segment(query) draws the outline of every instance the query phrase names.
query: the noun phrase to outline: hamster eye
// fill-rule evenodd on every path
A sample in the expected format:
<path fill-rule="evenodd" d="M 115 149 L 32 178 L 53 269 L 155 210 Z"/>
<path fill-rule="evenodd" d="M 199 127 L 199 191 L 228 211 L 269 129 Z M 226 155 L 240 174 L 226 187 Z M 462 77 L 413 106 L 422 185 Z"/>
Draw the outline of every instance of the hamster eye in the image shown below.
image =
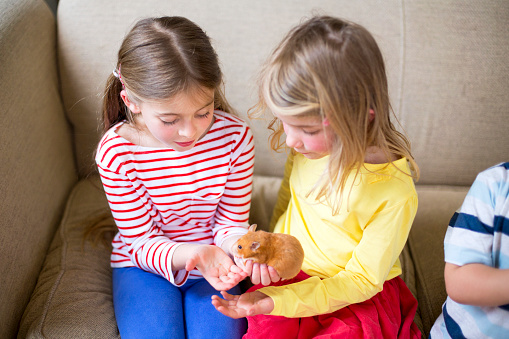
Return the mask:
<path fill-rule="evenodd" d="M 238 249 L 242 249 L 242 245 L 238 245 Z"/>

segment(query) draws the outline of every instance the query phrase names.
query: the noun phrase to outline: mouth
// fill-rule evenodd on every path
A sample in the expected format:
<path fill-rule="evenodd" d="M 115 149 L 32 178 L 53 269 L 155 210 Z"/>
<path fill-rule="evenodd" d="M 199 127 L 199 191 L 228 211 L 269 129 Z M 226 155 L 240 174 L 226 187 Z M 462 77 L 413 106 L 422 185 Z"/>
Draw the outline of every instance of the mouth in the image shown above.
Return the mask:
<path fill-rule="evenodd" d="M 194 144 L 195 140 L 191 140 L 193 141 L 185 142 L 174 142 L 181 147 L 186 148 L 184 147 L 188 147 Z"/>

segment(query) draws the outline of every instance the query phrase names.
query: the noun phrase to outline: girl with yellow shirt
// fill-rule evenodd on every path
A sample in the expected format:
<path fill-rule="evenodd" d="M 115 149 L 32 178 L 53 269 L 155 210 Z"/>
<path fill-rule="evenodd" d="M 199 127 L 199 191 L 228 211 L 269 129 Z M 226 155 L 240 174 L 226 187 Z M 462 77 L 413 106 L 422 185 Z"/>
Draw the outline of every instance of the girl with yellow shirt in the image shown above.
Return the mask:
<path fill-rule="evenodd" d="M 395 129 L 390 119 L 392 110 L 390 106 L 385 68 L 381 53 L 372 35 L 362 26 L 332 17 L 322 16 L 312 18 L 291 30 L 266 63 L 260 78 L 260 102 L 256 110 L 270 109 L 275 117 L 269 128 L 274 131 L 270 140 L 272 148 L 276 150 L 282 145 L 281 136 L 286 135 L 285 145 L 292 149 L 285 168 L 285 173 L 273 217 L 274 232 L 292 234 L 302 243 L 305 255 L 301 273 L 291 280 L 281 281 L 270 267 L 255 273 L 250 263 L 244 268 L 252 279 L 263 283 L 238 296 L 222 293 L 224 300 L 215 295 L 212 302 L 218 311 L 233 318 L 248 317 L 248 331 L 244 338 L 312 338 L 316 337 L 377 338 L 421 338 L 420 333 L 413 321 L 418 304 L 401 278 L 401 266 L 398 258 L 405 244 L 417 209 L 417 196 L 413 181 L 418 179 L 418 168 L 412 156 L 407 138 Z"/>

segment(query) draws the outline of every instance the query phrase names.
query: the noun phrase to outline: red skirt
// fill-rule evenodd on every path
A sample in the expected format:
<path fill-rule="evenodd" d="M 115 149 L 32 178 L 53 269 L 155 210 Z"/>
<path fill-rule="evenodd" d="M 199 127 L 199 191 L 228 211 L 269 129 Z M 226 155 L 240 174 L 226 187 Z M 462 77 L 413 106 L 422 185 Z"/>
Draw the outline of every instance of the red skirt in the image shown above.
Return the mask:
<path fill-rule="evenodd" d="M 350 305 L 332 313 L 302 318 L 287 318 L 282 316 L 260 315 L 248 317 L 248 330 L 242 339 L 277 339 L 286 338 L 290 339 L 327 338 L 364 338 L 368 339 L 379 338 L 421 338 L 421 333 L 413 320 L 417 309 L 417 302 L 404 282 L 399 276 L 384 283 L 383 290 L 370 299 L 360 303 Z M 295 278 L 272 284 L 272 286 L 286 285 L 308 279 L 309 275 L 301 271 Z M 264 286 L 256 285 L 249 289 L 248 292 L 254 291 Z"/>

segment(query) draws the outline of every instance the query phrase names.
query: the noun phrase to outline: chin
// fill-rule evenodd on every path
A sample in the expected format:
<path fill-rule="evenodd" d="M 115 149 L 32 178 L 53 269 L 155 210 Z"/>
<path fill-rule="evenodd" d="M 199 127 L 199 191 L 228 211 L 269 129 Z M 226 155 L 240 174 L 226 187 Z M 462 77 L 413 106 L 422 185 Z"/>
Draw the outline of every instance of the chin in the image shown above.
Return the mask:
<path fill-rule="evenodd" d="M 301 153 L 302 155 L 308 159 L 315 160 L 315 159 L 319 159 L 325 156 L 326 155 L 314 153 Z"/>

